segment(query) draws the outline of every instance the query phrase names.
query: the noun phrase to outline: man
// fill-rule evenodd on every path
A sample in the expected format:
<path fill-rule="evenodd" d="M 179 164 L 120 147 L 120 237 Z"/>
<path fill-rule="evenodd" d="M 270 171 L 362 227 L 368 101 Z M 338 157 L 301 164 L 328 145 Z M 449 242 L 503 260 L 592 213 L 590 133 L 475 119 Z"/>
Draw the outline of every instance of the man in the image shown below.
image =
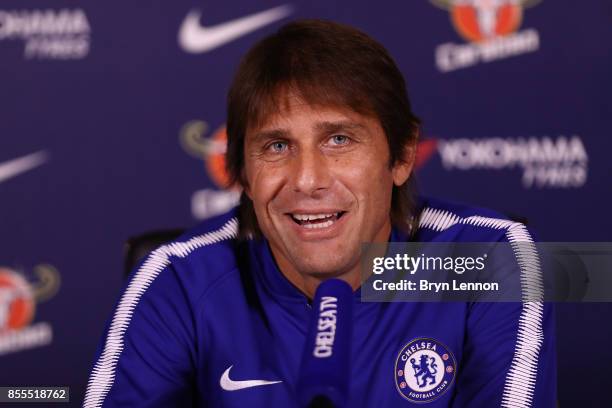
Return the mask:
<path fill-rule="evenodd" d="M 329 22 L 303 21 L 290 24 L 255 46 L 241 63 L 228 97 L 228 171 L 244 189 L 239 209 L 204 223 L 177 241 L 155 250 L 132 275 L 107 330 L 88 385 L 85 407 L 112 406 L 164 407 L 169 406 L 296 406 L 296 388 L 307 327 L 313 312 L 310 303 L 319 284 L 330 278 L 344 279 L 354 290 L 351 368 L 340 374 L 351 378 L 347 406 L 406 406 L 425 403 L 430 407 L 503 406 L 553 406 L 555 393 L 555 368 L 551 310 L 541 302 L 515 303 L 366 303 L 359 300 L 361 242 L 420 241 L 530 242 L 526 227 L 487 212 L 430 201 L 413 202 L 408 186 L 413 171 L 418 121 L 412 113 L 401 73 L 382 46 L 356 29 Z M 529 255 L 520 252 L 515 253 L 528 282 L 537 272 Z"/>

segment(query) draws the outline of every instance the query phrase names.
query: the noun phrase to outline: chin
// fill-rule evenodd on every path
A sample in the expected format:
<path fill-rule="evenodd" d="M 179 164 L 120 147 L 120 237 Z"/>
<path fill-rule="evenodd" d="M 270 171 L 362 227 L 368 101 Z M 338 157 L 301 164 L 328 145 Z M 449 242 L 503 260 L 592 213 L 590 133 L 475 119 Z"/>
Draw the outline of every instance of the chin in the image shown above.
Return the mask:
<path fill-rule="evenodd" d="M 300 271 L 305 274 L 318 277 L 332 277 L 342 275 L 352 269 L 353 263 L 348 259 L 343 259 L 336 257 L 326 257 L 329 259 L 314 259 L 310 262 L 303 259 L 296 263 Z"/>

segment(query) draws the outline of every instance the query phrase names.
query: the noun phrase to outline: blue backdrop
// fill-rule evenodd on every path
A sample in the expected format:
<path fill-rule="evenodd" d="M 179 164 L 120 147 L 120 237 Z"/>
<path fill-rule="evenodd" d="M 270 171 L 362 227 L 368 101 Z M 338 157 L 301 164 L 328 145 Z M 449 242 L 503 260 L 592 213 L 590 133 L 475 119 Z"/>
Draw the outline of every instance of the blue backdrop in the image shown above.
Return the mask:
<path fill-rule="evenodd" d="M 573 2 L 520 0 L 352 1 L 197 1 L 103 2 L 4 0 L 0 6 L 0 355 L 0 385 L 70 385 L 75 406 L 81 401 L 99 337 L 122 285 L 123 244 L 127 237 L 154 229 L 190 226 L 233 205 L 237 193 L 222 189 L 223 172 L 219 170 L 223 148 L 226 91 L 240 58 L 254 42 L 292 19 L 308 17 L 331 19 L 358 27 L 385 44 L 406 76 L 415 113 L 424 121 L 418 161 L 418 187 L 422 193 L 486 207 L 525 217 L 544 241 L 611 241 L 612 109 L 608 96 L 612 88 L 612 3 L 606 0 Z M 559 398 L 561 406 L 601 406 L 612 401 L 609 368 L 612 364 L 610 304 L 563 304 L 558 307 Z M 212 37 L 226 22 L 234 37 Z"/>

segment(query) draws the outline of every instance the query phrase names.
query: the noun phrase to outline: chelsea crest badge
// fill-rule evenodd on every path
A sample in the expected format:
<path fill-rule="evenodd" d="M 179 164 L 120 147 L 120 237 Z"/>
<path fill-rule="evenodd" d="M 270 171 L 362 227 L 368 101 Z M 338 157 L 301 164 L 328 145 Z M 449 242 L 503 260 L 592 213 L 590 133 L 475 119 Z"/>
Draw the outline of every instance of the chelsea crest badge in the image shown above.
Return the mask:
<path fill-rule="evenodd" d="M 415 403 L 426 403 L 435 400 L 448 391 L 454 382 L 457 366 L 455 358 L 449 348 L 437 340 L 429 338 L 416 338 L 405 345 L 401 350 L 396 359 L 394 375 L 396 387 L 399 393 L 408 400 Z"/>

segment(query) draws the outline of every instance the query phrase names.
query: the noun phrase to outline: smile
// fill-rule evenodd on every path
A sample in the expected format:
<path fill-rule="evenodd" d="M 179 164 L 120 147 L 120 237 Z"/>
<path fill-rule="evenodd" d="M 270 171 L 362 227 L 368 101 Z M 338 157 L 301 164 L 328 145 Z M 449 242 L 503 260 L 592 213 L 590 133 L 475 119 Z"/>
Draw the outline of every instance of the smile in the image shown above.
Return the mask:
<path fill-rule="evenodd" d="M 304 228 L 309 229 L 321 229 L 330 227 L 344 215 L 346 211 L 341 211 L 339 212 L 330 213 L 308 214 L 289 214 L 294 222 Z"/>

